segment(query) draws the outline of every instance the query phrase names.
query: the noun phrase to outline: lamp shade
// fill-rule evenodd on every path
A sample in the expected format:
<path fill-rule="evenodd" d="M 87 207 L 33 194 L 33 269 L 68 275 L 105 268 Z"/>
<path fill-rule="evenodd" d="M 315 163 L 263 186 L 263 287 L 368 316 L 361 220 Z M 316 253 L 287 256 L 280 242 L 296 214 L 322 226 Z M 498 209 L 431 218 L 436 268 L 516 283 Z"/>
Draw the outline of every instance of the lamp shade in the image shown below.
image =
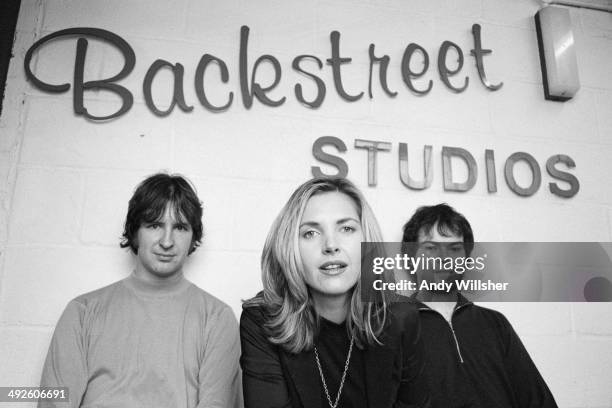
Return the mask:
<path fill-rule="evenodd" d="M 563 7 L 548 6 L 539 10 L 535 16 L 536 27 L 545 98 L 549 100 L 564 101 L 571 99 L 578 91 L 580 87 L 574 39 L 569 11 Z"/>

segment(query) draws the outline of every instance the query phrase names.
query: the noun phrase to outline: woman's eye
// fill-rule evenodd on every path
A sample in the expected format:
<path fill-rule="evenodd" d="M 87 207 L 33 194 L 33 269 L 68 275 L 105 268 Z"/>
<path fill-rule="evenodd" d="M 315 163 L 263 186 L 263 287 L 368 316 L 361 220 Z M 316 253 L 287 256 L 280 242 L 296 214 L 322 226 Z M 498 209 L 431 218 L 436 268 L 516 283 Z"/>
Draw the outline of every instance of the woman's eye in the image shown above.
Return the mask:
<path fill-rule="evenodd" d="M 350 226 L 343 226 L 342 229 L 343 232 L 354 232 L 356 229 L 354 227 Z"/>
<path fill-rule="evenodd" d="M 315 236 L 316 232 L 317 231 L 309 230 L 302 233 L 302 237 L 306 239 L 309 239 Z"/>
<path fill-rule="evenodd" d="M 155 223 L 151 223 L 146 226 L 146 228 L 151 229 L 155 229 L 159 228 L 159 224 Z"/>

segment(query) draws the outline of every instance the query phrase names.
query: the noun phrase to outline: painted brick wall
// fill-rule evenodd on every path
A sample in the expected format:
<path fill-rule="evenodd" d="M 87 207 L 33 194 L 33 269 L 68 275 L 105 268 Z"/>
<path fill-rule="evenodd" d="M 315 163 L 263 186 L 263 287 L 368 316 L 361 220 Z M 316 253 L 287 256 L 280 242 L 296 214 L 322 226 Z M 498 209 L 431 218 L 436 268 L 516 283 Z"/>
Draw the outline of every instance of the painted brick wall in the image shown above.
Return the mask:
<path fill-rule="evenodd" d="M 398 240 L 401 226 L 418 206 L 446 200 L 471 219 L 478 241 L 610 241 L 612 232 L 612 137 L 612 14 L 571 9 L 582 88 L 574 99 L 565 103 L 546 102 L 543 96 L 533 16 L 539 5 L 530 0 L 386 0 L 377 2 L 246 0 L 209 1 L 181 0 L 164 1 L 22 0 L 0 129 L 0 385 L 36 385 L 53 328 L 66 303 L 75 296 L 127 276 L 131 267 L 130 255 L 117 247 L 127 203 L 136 183 L 159 168 L 183 173 L 193 180 L 204 203 L 205 243 L 188 263 L 188 278 L 231 305 L 238 316 L 241 301 L 260 290 L 259 255 L 269 226 L 292 190 L 311 175 L 313 141 L 324 135 L 334 135 L 346 142 L 349 177 L 362 187 L 378 215 L 387 240 Z M 612 307 L 608 304 L 490 304 L 508 315 L 562 407 L 612 407 Z M 57 30 L 77 26 L 105 28 L 121 36 L 133 47 L 137 57 L 136 68 L 121 84 L 134 93 L 135 103 L 129 113 L 116 120 L 95 124 L 73 114 L 71 93 L 49 95 L 27 83 L 22 66 L 26 50 L 39 38 Z M 544 170 L 542 187 L 534 196 L 522 199 L 509 190 L 503 178 L 503 162 L 515 151 L 529 151 L 543 167 L 548 157 L 562 152 L 574 158 L 581 189 L 573 199 L 561 199 L 548 192 L 549 177 Z M 312 83 L 290 69 L 291 61 L 298 54 L 313 54 L 324 60 L 330 56 L 330 31 L 341 31 L 341 53 L 354 59 L 342 68 L 344 84 L 349 93 L 367 92 L 362 99 L 351 104 L 341 100 L 334 89 L 328 65 L 320 73 L 328 88 L 323 107 L 313 111 L 300 105 L 293 94 L 294 83 L 303 82 L 308 98 L 313 96 Z M 242 25 L 250 26 L 249 63 L 269 52 L 280 60 L 283 70 L 281 84 L 269 95 L 288 98 L 284 105 L 273 109 L 256 102 L 249 111 L 241 105 L 238 77 L 239 32 Z M 185 65 L 185 97 L 195 110 L 188 114 L 177 109 L 167 118 L 156 118 L 144 105 L 142 82 L 148 68 L 157 57 Z M 465 148 L 475 156 L 479 169 L 478 183 L 468 194 L 445 193 L 442 187 L 440 150 L 445 145 Z M 75 53 L 75 39 L 61 39 L 42 48 L 31 63 L 36 75 L 50 83 L 71 82 Z M 193 78 L 199 58 L 208 52 L 227 62 L 231 81 L 221 85 L 212 66 L 205 82 L 210 99 L 220 104 L 232 90 L 235 102 L 227 112 L 214 114 L 201 107 L 194 93 Z M 430 68 L 424 78 L 433 80 L 433 92 L 421 98 L 409 93 L 399 72 L 402 52 L 409 42 L 417 42 L 429 52 Z M 471 81 L 465 93 L 453 94 L 443 85 L 435 69 L 438 48 L 445 39 L 459 44 L 465 54 L 465 65 L 456 83 L 466 74 Z M 434 146 L 434 184 L 422 193 L 408 190 L 399 182 L 397 153 L 399 142 L 408 142 L 411 172 L 418 177 L 424 143 Z M 107 45 L 91 39 L 85 69 L 85 80 L 111 76 L 123 66 L 119 52 Z M 367 98 L 368 45 L 375 42 L 378 55 L 390 55 L 389 84 L 399 95 L 390 99 L 374 80 L 374 99 Z M 472 47 L 471 24 L 482 24 L 483 46 L 494 51 L 484 61 L 491 82 L 505 82 L 501 91 L 490 92 L 482 86 L 469 51 Z M 367 152 L 353 148 L 355 138 L 392 142 L 392 151 L 378 155 L 378 187 L 367 187 Z M 112 93 L 86 92 L 85 105 L 93 113 L 113 112 L 120 105 Z M 496 150 L 498 193 L 487 194 L 484 172 L 484 149 Z M 154 84 L 154 97 L 162 109 L 172 90 L 169 72 L 160 72 Z M 262 66 L 257 78 L 265 85 L 272 78 L 269 67 Z M 517 166 L 517 180 L 530 183 L 525 168 Z"/>

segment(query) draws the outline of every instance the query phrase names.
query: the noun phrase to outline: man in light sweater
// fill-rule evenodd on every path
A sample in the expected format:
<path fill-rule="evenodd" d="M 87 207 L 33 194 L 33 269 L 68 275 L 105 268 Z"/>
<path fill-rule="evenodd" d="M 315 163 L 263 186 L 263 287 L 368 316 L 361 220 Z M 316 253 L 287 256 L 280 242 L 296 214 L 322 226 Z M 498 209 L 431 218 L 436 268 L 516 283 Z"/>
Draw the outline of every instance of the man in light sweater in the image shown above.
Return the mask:
<path fill-rule="evenodd" d="M 39 401 L 39 407 L 193 408 L 198 407 L 234 408 L 240 406 L 242 395 L 238 362 L 240 351 L 237 321 L 227 305 L 186 280 L 183 275 L 183 265 L 189 255 L 195 251 L 202 238 L 202 206 L 191 184 L 181 176 L 160 173 L 149 177 L 139 185 L 129 203 L 121 247 L 130 249 L 135 259 L 135 267 L 129 277 L 108 286 L 80 296 L 69 302 L 56 327 L 43 369 L 41 387 L 68 387 L 69 402 Z"/>

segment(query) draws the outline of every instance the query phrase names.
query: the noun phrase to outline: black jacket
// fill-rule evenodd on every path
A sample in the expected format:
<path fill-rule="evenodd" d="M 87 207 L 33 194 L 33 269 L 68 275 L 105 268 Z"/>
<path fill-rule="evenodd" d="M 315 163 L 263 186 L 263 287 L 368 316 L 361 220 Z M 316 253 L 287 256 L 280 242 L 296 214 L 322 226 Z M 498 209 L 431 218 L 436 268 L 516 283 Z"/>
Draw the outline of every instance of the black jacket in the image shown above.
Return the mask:
<path fill-rule="evenodd" d="M 243 372 L 243 384 L 245 408 L 277 408 L 282 407 L 303 408 L 328 407 L 328 402 L 321 398 L 321 381 L 312 350 L 296 354 L 288 352 L 268 341 L 264 330 L 265 314 L 262 307 L 249 307 L 243 309 L 240 321 L 240 330 L 242 353 L 240 361 Z M 429 394 L 423 372 L 423 354 L 419 334 L 418 321 L 416 309 L 401 307 L 391 312 L 390 322 L 382 337 L 383 346 L 367 346 L 364 351 L 364 361 L 367 407 L 372 408 L 429 407 Z"/>
<path fill-rule="evenodd" d="M 499 312 L 475 305 L 460 294 L 449 324 L 441 314 L 417 300 L 413 294 L 409 302 L 417 306 L 421 322 L 421 330 L 426 356 L 426 372 L 434 408 L 468 407 L 473 408 L 558 408 L 549 389 L 519 338 L 506 318 Z"/>

